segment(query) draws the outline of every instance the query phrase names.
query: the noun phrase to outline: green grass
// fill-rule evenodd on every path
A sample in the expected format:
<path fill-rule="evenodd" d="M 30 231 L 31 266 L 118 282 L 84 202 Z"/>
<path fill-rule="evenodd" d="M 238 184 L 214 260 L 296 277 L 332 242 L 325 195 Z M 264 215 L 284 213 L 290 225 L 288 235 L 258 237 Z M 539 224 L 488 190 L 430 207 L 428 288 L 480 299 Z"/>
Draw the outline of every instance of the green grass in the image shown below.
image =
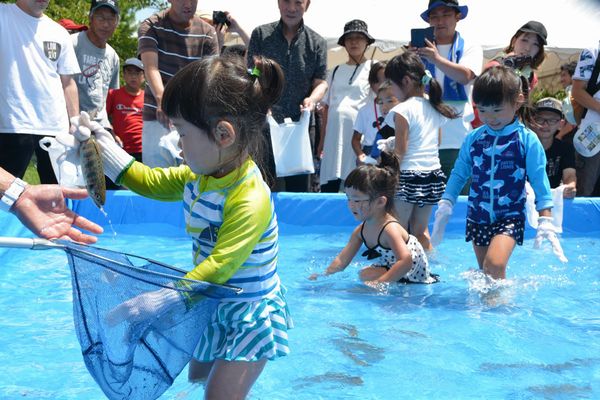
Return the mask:
<path fill-rule="evenodd" d="M 31 184 L 40 184 L 40 179 L 37 171 L 36 164 L 35 155 L 30 162 L 28 167 L 24 175 L 23 180 L 28 183 Z"/>

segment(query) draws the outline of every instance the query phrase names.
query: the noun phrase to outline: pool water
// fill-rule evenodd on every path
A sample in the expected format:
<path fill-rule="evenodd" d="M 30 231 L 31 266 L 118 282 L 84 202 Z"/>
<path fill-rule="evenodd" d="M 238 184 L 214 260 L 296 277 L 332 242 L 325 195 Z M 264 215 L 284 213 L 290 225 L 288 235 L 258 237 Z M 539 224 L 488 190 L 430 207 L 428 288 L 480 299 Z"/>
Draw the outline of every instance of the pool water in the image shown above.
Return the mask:
<path fill-rule="evenodd" d="M 375 290 L 360 284 L 357 272 L 367 263 L 359 256 L 344 272 L 312 282 L 306 278 L 312 273 L 322 271 L 346 242 L 353 227 L 305 227 L 281 224 L 279 273 L 288 290 L 287 296 L 296 327 L 290 331 L 291 355 L 269 363 L 250 394 L 250 399 L 494 399 L 600 399 L 600 241 L 598 231 L 561 240 L 570 263 L 560 264 L 548 248 L 533 250 L 531 236 L 512 254 L 506 285 L 493 288 L 476 270 L 475 254 L 460 232 L 449 232 L 441 246 L 430 256 L 431 269 L 443 278 L 439 284 L 394 286 Z M 84 367 L 73 326 L 70 275 L 64 251 L 11 250 L 0 253 L 0 332 L 0 399 L 100 399 L 104 396 Z M 114 225 L 115 235 L 108 233 L 101 237 L 98 246 L 136 254 L 187 268 L 191 259 L 190 242 L 177 227 L 158 224 Z M 188 383 L 186 369 L 162 398 L 169 399 L 201 399 L 202 388 Z"/>

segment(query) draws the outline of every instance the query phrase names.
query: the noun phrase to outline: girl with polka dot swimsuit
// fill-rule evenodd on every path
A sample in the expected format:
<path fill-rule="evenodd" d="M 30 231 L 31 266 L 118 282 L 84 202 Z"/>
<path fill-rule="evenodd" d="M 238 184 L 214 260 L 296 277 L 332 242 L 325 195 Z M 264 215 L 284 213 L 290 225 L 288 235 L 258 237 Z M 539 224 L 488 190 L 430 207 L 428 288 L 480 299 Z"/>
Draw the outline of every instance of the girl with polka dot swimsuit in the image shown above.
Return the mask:
<path fill-rule="evenodd" d="M 361 254 L 369 259 L 377 262 L 361 270 L 360 275 L 361 280 L 370 285 L 386 282 L 419 283 L 437 283 L 437 275 L 431 274 L 426 254 L 418 240 L 403 228 L 394 215 L 394 196 L 398 178 L 399 164 L 397 156 L 389 152 L 382 152 L 380 165 L 363 165 L 353 170 L 345 180 L 345 189 L 348 200 L 348 207 L 357 220 L 363 222 L 353 230 L 348 243 L 327 268 L 323 275 L 330 275 L 344 270 L 349 264 L 364 244 L 367 250 Z M 319 274 L 313 274 L 309 279 L 316 280 Z"/>

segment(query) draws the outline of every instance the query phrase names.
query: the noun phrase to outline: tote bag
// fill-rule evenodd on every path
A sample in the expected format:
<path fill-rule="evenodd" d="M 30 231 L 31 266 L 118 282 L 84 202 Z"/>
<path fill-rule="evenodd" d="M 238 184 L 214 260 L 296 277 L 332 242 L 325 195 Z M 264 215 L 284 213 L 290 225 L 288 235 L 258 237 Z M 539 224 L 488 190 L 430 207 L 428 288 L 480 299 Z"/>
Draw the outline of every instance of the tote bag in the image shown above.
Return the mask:
<path fill-rule="evenodd" d="M 283 124 L 278 124 L 270 114 L 268 120 L 276 170 L 277 177 L 283 177 L 304 174 L 310 174 L 314 173 L 314 166 L 309 135 L 310 111 L 304 110 L 298 122 L 293 122 L 287 117 Z"/>
<path fill-rule="evenodd" d="M 577 152 L 585 157 L 591 157 L 600 152 L 600 122 L 591 122 L 587 123 L 583 123 L 576 132 L 573 139 L 573 144 Z"/>

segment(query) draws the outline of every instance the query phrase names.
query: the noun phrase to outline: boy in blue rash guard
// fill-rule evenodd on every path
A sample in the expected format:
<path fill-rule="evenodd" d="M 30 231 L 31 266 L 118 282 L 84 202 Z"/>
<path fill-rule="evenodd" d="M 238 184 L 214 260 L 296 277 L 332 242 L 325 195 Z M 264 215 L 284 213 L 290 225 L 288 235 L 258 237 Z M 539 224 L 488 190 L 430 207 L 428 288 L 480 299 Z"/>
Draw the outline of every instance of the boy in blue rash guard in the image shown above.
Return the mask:
<path fill-rule="evenodd" d="M 222 299 L 209 325 L 201 336 L 189 368 L 190 381 L 205 381 L 205 399 L 244 399 L 268 362 L 289 353 L 287 330 L 293 326 L 277 270 L 278 248 L 278 225 L 271 194 L 255 161 L 261 161 L 262 136 L 261 131 L 269 109 L 280 96 L 284 82 L 283 72 L 277 63 L 267 58 L 257 58 L 253 69 L 248 71 L 244 60 L 238 57 L 208 57 L 185 66 L 166 85 L 161 107 L 179 131 L 186 164 L 177 167 L 152 169 L 136 161 L 115 143 L 101 127 L 91 126 L 101 147 L 105 173 L 115 181 L 144 196 L 163 201 L 182 201 L 187 233 L 192 237 L 193 267 L 184 277 L 221 284 L 226 283 L 244 289 L 240 295 Z M 181 307 L 195 300 L 180 295 L 178 291 L 166 288 L 144 293 L 117 306 L 107 316 L 107 323 L 114 325 L 126 320 L 131 324 L 142 324 L 149 319 L 158 319 L 168 310 Z"/>
<path fill-rule="evenodd" d="M 552 224 L 551 209 L 553 203 L 548 179 L 545 170 L 546 160 L 543 147 L 534 133 L 525 126 L 516 115 L 525 100 L 521 88 L 521 79 L 509 68 L 498 66 L 487 70 L 474 81 L 473 99 L 484 125 L 470 133 L 464 141 L 436 213 L 432 239 L 434 245 L 441 241 L 443 231 L 461 189 L 468 179 L 472 178 L 469 192 L 466 231 L 466 241 L 473 241 L 473 248 L 480 268 L 493 279 L 504 279 L 506 275 L 506 266 L 516 244 L 522 245 L 524 231 L 526 194 L 524 182 L 529 181 L 536 195 L 536 208 L 540 215 L 535 244 L 538 248 L 544 238 L 551 242 L 555 253 L 563 260 L 564 256 Z"/>

